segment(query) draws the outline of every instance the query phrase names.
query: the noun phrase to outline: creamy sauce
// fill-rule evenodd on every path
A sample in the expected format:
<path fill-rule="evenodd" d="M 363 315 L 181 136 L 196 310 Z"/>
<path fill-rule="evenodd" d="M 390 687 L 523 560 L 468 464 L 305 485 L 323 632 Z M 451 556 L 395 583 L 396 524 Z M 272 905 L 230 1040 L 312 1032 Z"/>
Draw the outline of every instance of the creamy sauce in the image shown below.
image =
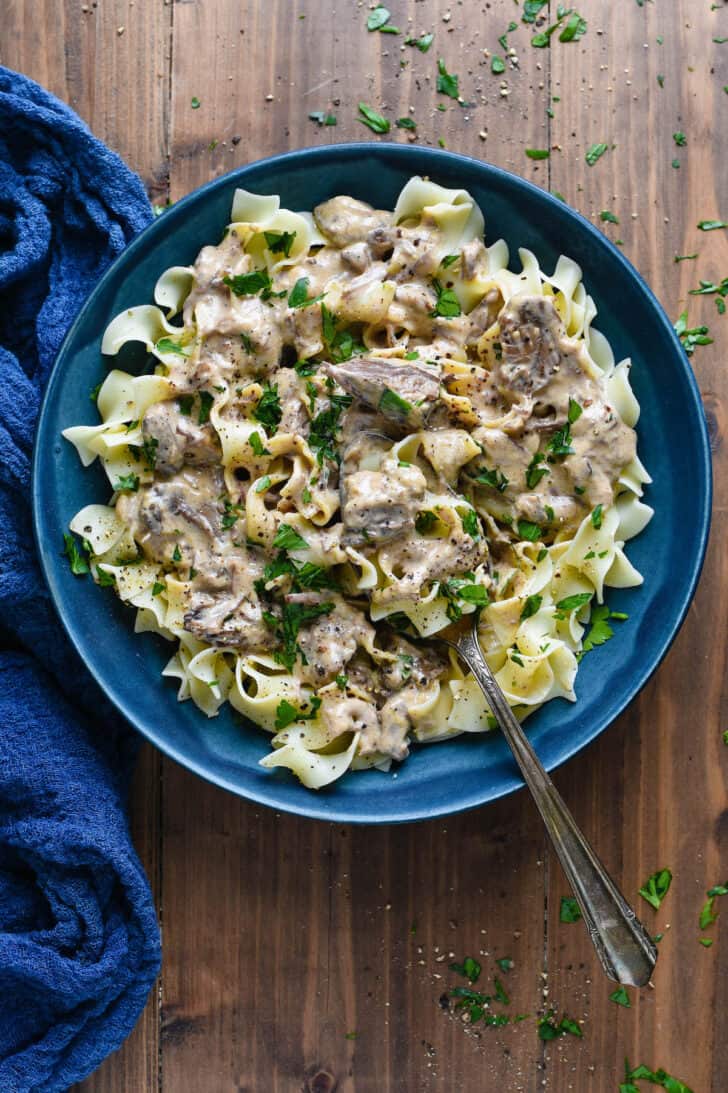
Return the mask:
<path fill-rule="evenodd" d="M 238 291 L 234 286 L 257 269 L 234 230 L 199 254 L 184 311 L 184 325 L 198 329 L 194 352 L 176 357 L 168 372 L 179 398 L 147 409 L 141 429 L 154 469 L 153 481 L 118 500 L 117 509 L 145 556 L 176 574 L 186 589 L 184 626 L 191 634 L 221 649 L 275 654 L 301 683 L 321 691 L 321 716 L 331 741 L 345 732 L 360 731 L 360 755 L 405 757 L 413 706 L 432 693 L 446 667 L 445 658 L 410 644 L 385 622 L 373 624 L 368 616 L 370 593 L 351 587 L 352 550 L 389 575 L 375 602 L 417 601 L 438 583 L 461 577 L 508 555 L 519 541 L 518 520 L 537 524 L 543 542 L 572 534 L 589 510 L 613 503 L 616 479 L 635 454 L 635 433 L 620 420 L 582 344 L 568 337 L 552 302 L 547 296 L 513 296 L 506 307 L 498 289 L 489 291 L 468 313 L 443 314 L 439 301 L 452 283 L 440 228 L 424 214 L 419 224 L 394 225 L 390 214 L 343 195 L 318 206 L 313 216 L 328 243 L 277 269 L 267 290 Z M 255 545 L 241 532 L 251 480 L 222 467 L 220 429 L 255 420 L 261 446 L 283 433 L 306 439 L 317 463 L 307 478 L 289 484 L 293 454 L 269 465 L 287 472 L 264 490 L 266 516 L 275 532 L 293 516 L 315 513 L 313 490 L 332 507 L 329 521 L 305 534 L 312 566 L 304 581 L 295 547 Z M 488 268 L 485 247 L 475 239 L 455 257 L 464 280 L 474 280 Z M 392 458 L 392 443 L 416 432 L 420 439 L 415 461 Z M 452 497 L 451 515 L 424 512 L 428 492 Z M 305 280 L 304 306 L 291 306 L 290 295 Z M 210 420 L 210 406 L 216 406 L 218 428 Z M 472 512 L 469 528 L 461 512 Z"/>

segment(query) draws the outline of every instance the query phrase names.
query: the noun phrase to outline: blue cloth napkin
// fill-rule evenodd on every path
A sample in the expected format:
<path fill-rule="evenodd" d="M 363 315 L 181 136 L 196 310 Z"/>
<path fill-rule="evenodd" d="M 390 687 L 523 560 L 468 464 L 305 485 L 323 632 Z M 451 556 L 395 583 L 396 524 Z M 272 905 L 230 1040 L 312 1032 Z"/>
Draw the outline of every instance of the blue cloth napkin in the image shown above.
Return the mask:
<path fill-rule="evenodd" d="M 111 708 L 68 643 L 53 610 L 36 561 L 30 517 L 29 485 L 32 442 L 43 388 L 61 342 L 78 309 L 109 263 L 153 216 L 141 181 L 90 132 L 73 111 L 25 76 L 0 68 L 0 1090 L 4 1093 L 64 1090 L 90 1072 L 127 1037 L 143 1008 L 160 964 L 159 934 L 150 889 L 131 843 L 124 804 L 135 751 L 133 735 Z"/>

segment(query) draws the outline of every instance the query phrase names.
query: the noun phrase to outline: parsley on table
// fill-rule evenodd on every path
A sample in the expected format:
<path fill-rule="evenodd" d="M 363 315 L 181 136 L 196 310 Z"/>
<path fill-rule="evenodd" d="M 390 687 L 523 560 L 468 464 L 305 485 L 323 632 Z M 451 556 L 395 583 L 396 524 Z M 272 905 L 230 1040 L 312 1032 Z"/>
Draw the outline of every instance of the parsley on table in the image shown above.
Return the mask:
<path fill-rule="evenodd" d="M 607 210 L 600 211 L 600 219 L 604 222 L 608 222 L 614 224 L 619 224 L 619 219 L 611 212 Z"/>
<path fill-rule="evenodd" d="M 330 113 L 322 111 L 313 111 L 308 114 L 308 119 L 315 121 L 320 127 L 327 126 L 334 126 L 337 124 L 337 120 L 336 116 Z"/>
<path fill-rule="evenodd" d="M 199 109 L 201 105 L 201 100 L 196 96 L 191 97 L 191 109 Z"/>
<path fill-rule="evenodd" d="M 548 4 L 548 0 L 525 0 L 522 16 L 522 22 L 530 24 L 534 23 L 542 8 Z"/>
<path fill-rule="evenodd" d="M 706 894 L 707 899 L 701 910 L 699 920 L 700 929 L 702 930 L 716 921 L 718 914 L 714 910 L 714 904 L 716 897 L 728 895 L 728 882 L 724 885 L 717 885 L 708 890 Z"/>
<path fill-rule="evenodd" d="M 505 989 L 501 981 L 498 977 L 494 977 L 494 999 L 504 1005 L 510 1005 L 510 998 Z"/>
<path fill-rule="evenodd" d="M 390 122 L 363 102 L 358 102 L 358 109 L 361 116 L 357 119 L 364 124 L 374 132 L 381 135 L 388 133 L 390 130 Z"/>
<path fill-rule="evenodd" d="M 698 229 L 705 231 L 728 228 L 728 222 L 720 220 L 700 220 L 697 225 Z"/>
<path fill-rule="evenodd" d="M 297 235 L 296 231 L 290 232 L 264 231 L 264 235 L 268 249 L 273 254 L 282 253 L 287 259 L 290 255 L 291 249 Z"/>
<path fill-rule="evenodd" d="M 560 921 L 563 923 L 573 923 L 580 920 L 582 916 L 577 900 L 572 897 L 562 897 L 560 908 Z"/>
<path fill-rule="evenodd" d="M 526 148 L 525 153 L 527 157 L 533 160 L 544 160 L 549 158 L 550 154 L 550 150 L 544 149 Z"/>
<path fill-rule="evenodd" d="M 544 1041 L 550 1041 L 568 1033 L 580 1038 L 583 1037 L 583 1033 L 579 1025 L 567 1016 L 562 1017 L 558 1023 L 556 1022 L 554 1011 L 549 1011 L 546 1015 L 539 1019 L 538 1024 L 538 1034 L 540 1039 Z"/>
<path fill-rule="evenodd" d="M 678 147 L 683 147 L 687 145 L 687 139 L 685 134 L 681 131 L 673 132 L 673 139 L 675 143 Z"/>
<path fill-rule="evenodd" d="M 433 310 L 429 313 L 431 317 L 453 318 L 458 317 L 462 314 L 460 303 L 457 296 L 453 290 L 443 288 L 439 280 L 434 278 L 432 282 L 437 297 L 437 301 Z"/>
<path fill-rule="evenodd" d="M 668 1093 L 694 1093 L 686 1084 L 670 1075 L 662 1068 L 655 1071 L 644 1065 L 631 1069 L 627 1060 L 625 1058 L 625 1082 L 619 1086 L 620 1093 L 639 1093 L 633 1082 L 644 1080 L 653 1085 L 661 1086 Z"/>
<path fill-rule="evenodd" d="M 502 493 L 508 488 L 509 480 L 497 469 L 491 470 L 483 467 L 477 474 L 473 476 L 473 481 L 479 484 L 489 486 L 497 490 Z"/>
<path fill-rule="evenodd" d="M 398 128 L 416 132 L 417 127 L 417 123 L 410 117 L 406 116 L 397 119 L 395 123 Z"/>
<path fill-rule="evenodd" d="M 295 707 L 285 699 L 281 700 L 277 707 L 276 711 L 275 728 L 280 731 L 295 722 L 300 721 L 313 720 L 316 716 L 317 712 L 321 705 L 321 699 L 314 695 L 311 699 L 311 708 L 307 711 Z"/>
<path fill-rule="evenodd" d="M 282 411 L 277 385 L 266 384 L 261 397 L 252 413 L 253 418 L 265 426 L 274 435 L 282 417 Z"/>
<path fill-rule="evenodd" d="M 693 254 L 683 255 L 675 255 L 673 260 L 676 264 L 683 261 L 688 260 L 693 260 L 699 257 L 698 252 Z"/>
<path fill-rule="evenodd" d="M 701 279 L 699 283 L 700 287 L 696 289 L 689 290 L 689 294 L 694 295 L 707 295 L 716 294 L 722 297 L 728 296 L 728 277 L 725 277 L 718 283 L 707 281 Z"/>
<path fill-rule="evenodd" d="M 595 143 L 588 149 L 585 155 L 585 159 L 588 166 L 592 167 L 608 150 L 608 145 L 605 143 Z"/>
<path fill-rule="evenodd" d="M 78 576 L 87 574 L 90 570 L 88 562 L 79 548 L 75 538 L 72 534 L 64 534 L 63 538 L 64 542 L 64 553 L 68 559 L 70 568 L 73 575 Z"/>
<path fill-rule="evenodd" d="M 480 977 L 482 969 L 480 963 L 472 957 L 466 956 L 461 963 L 450 963 L 449 969 L 467 978 L 471 983 L 476 983 Z"/>
<path fill-rule="evenodd" d="M 273 546 L 282 550 L 299 550 L 306 549 L 309 545 L 305 539 L 293 528 L 288 523 L 281 523 L 273 541 Z"/>
<path fill-rule="evenodd" d="M 406 39 L 404 44 L 417 48 L 420 52 L 425 53 L 428 51 L 434 39 L 434 33 L 427 33 L 418 38 L 411 37 Z"/>
<path fill-rule="evenodd" d="M 639 893 L 653 908 L 657 910 L 666 896 L 672 881 L 672 872 L 668 869 L 661 869 L 652 874 L 639 889 Z"/>
<path fill-rule="evenodd" d="M 587 29 L 587 23 L 585 19 L 576 12 L 572 12 L 564 28 L 559 35 L 559 40 L 565 42 L 576 41 L 586 33 Z"/>
<path fill-rule="evenodd" d="M 543 598 L 541 594 L 530 594 L 525 600 L 520 616 L 520 621 L 524 621 L 536 614 L 541 606 Z"/>
<path fill-rule="evenodd" d="M 379 30 L 387 24 L 392 16 L 390 12 L 384 5 L 377 5 L 369 14 L 367 20 L 367 31 L 372 32 Z"/>
<path fill-rule="evenodd" d="M 609 996 L 609 999 L 619 1005 L 626 1008 L 631 1008 L 631 1004 L 629 996 L 623 985 L 621 986 Z"/>
<path fill-rule="evenodd" d="M 301 626 L 331 612 L 334 608 L 334 603 L 329 602 L 311 605 L 296 603 L 288 603 L 283 605 L 279 616 L 267 611 L 262 612 L 265 621 L 272 629 L 283 647 L 281 651 L 274 654 L 275 659 L 290 671 L 293 667 L 299 651 L 297 639 Z"/>
<path fill-rule="evenodd" d="M 445 63 L 444 59 L 440 58 L 438 62 L 437 91 L 455 100 L 459 99 L 459 77 L 448 72 Z"/>
<path fill-rule="evenodd" d="M 140 481 L 139 476 L 131 473 L 125 475 L 121 475 L 117 481 L 112 487 L 115 492 L 124 491 L 137 492 L 138 490 Z"/>
<path fill-rule="evenodd" d="M 491 62 L 491 70 L 493 74 L 500 74 L 504 73 L 506 68 L 504 60 L 498 55 L 493 55 Z"/>
<path fill-rule="evenodd" d="M 514 966 L 514 961 L 509 957 L 505 957 L 501 958 L 497 958 L 496 963 L 500 969 L 504 972 L 508 972 L 512 970 Z"/>
<path fill-rule="evenodd" d="M 687 356 L 691 356 L 697 347 L 713 344 L 713 340 L 709 335 L 709 328 L 704 325 L 693 328 L 687 328 L 687 310 L 681 313 L 674 325 L 675 331 L 682 342 L 685 351 Z"/>
<path fill-rule="evenodd" d="M 223 277 L 223 283 L 227 285 L 236 296 L 254 295 L 261 291 L 269 291 L 271 287 L 271 279 L 266 269 L 260 269 L 249 273 L 236 275 L 232 277 L 227 276 Z"/>

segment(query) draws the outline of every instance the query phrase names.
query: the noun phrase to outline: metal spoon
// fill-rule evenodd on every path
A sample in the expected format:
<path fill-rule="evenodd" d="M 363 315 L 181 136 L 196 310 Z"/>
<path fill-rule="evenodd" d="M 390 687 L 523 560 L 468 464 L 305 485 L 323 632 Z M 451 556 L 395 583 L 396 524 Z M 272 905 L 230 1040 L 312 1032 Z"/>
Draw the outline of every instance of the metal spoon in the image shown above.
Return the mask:
<path fill-rule="evenodd" d="M 644 927 L 618 889 L 588 842 L 541 764 L 486 661 L 481 650 L 477 629 L 477 615 L 473 615 L 472 629 L 463 631 L 455 640 L 436 636 L 455 650 L 468 667 L 481 688 L 510 747 L 539 810 L 556 852 L 579 905 L 591 940 L 607 976 L 618 983 L 641 987 L 648 983 L 657 959 L 657 949 Z"/>

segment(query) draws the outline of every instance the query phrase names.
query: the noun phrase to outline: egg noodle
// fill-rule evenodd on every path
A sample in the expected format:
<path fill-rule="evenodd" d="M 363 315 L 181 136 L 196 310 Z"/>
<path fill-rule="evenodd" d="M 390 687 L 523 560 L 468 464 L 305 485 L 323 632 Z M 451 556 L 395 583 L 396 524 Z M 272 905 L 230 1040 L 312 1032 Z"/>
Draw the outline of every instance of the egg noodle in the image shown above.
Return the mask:
<path fill-rule="evenodd" d="M 204 247 L 193 266 L 168 268 L 155 285 L 155 302 L 123 311 L 106 328 L 101 352 L 114 357 L 127 342 L 141 342 L 156 361 L 152 375 L 110 370 L 96 396 L 101 423 L 65 429 L 85 466 L 100 458 L 113 492 L 109 503 L 86 505 L 69 525 L 85 541 L 94 578 L 136 609 L 136 631 L 158 633 L 178 646 L 163 673 L 210 718 L 226 702 L 274 736 L 262 767 L 288 767 L 308 788 L 324 787 L 351 769 L 388 766 L 406 756 L 410 741 L 431 742 L 495 727 L 486 699 L 452 653 L 407 639 L 409 633 L 429 637 L 476 611 L 482 651 L 519 718 L 557 697 L 575 701 L 574 683 L 590 620 L 605 618 L 604 586 L 637 586 L 643 579 L 626 558 L 623 543 L 643 529 L 653 512 L 640 498 L 649 477 L 635 453 L 639 406 L 629 384 L 630 360 L 616 363 L 606 338 L 591 326 L 596 310 L 575 262 L 562 256 L 548 275 L 529 250 L 519 250 L 520 272 L 512 272 L 504 240 L 485 247 L 483 215 L 469 194 L 414 176 L 389 213 L 342 195 L 302 214 L 281 208 L 278 197 L 235 191 L 231 221 L 219 245 Z"/>

